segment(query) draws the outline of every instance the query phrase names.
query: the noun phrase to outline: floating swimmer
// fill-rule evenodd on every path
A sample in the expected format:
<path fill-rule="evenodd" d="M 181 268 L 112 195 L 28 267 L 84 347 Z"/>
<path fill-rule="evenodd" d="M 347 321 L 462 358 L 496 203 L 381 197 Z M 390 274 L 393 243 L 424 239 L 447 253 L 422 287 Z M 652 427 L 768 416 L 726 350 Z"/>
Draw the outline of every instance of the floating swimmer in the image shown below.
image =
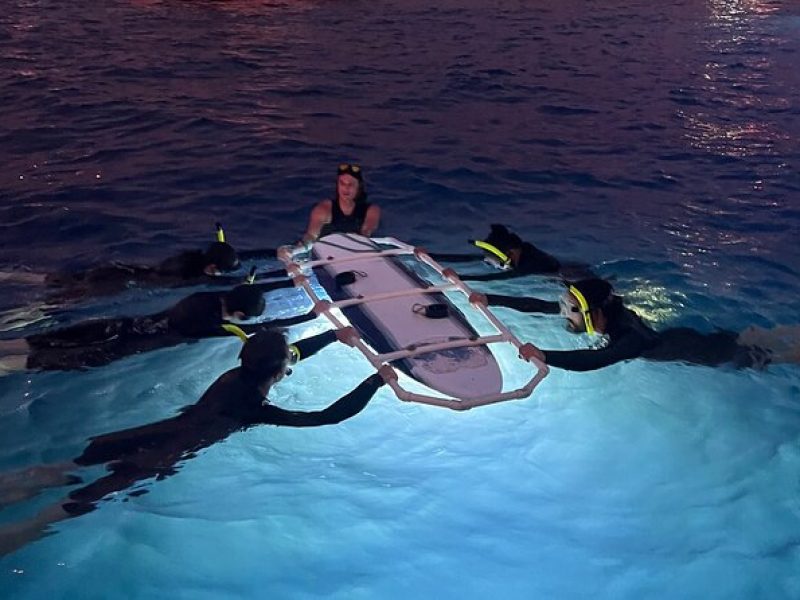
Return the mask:
<path fill-rule="evenodd" d="M 180 287 L 200 285 L 231 286 L 241 281 L 241 275 L 224 275 L 240 269 L 240 257 L 232 246 L 227 242 L 222 225 L 216 224 L 216 240 L 205 250 L 185 251 L 158 264 L 149 266 L 115 262 L 76 272 L 58 272 L 50 274 L 31 273 L 23 271 L 0 273 L 3 280 L 16 283 L 45 285 L 49 289 L 47 303 L 53 305 L 76 301 L 86 298 L 112 295 L 133 287 Z M 259 274 L 259 278 L 286 276 L 282 269 Z M 269 255 L 269 250 L 240 253 L 243 258 L 258 255 Z"/>
<path fill-rule="evenodd" d="M 0 475 L 0 505 L 30 498 L 46 487 L 78 484 L 81 480 L 71 472 L 87 466 L 105 464 L 109 474 L 83 487 L 73 490 L 61 501 L 42 510 L 30 520 L 0 528 L 0 557 L 48 534 L 48 525 L 95 510 L 99 501 L 116 492 L 126 490 L 138 482 L 153 478 L 160 480 L 175 474 L 183 461 L 196 456 L 197 452 L 225 439 L 233 433 L 261 424 L 297 427 L 308 427 L 336 424 L 361 412 L 384 382 L 397 378 L 394 372 L 387 364 L 345 396 L 323 410 L 310 412 L 289 411 L 270 404 L 267 397 L 271 388 L 290 373 L 290 365 L 311 356 L 337 339 L 348 344 L 356 332 L 348 328 L 337 332 L 329 331 L 288 346 L 282 332 L 275 330 L 259 332 L 246 341 L 240 353 L 241 366 L 228 371 L 219 377 L 196 403 L 183 409 L 178 415 L 158 422 L 94 437 L 80 456 L 63 464 L 33 467 L 20 472 Z M 146 492 L 138 488 L 128 494 L 133 497 Z"/>
<path fill-rule="evenodd" d="M 246 283 L 224 292 L 199 292 L 185 298 L 169 309 L 152 315 L 98 319 L 20 339 L 0 341 L 0 373 L 26 369 L 35 370 L 73 370 L 104 365 L 124 357 L 161 348 L 173 346 L 202 338 L 231 335 L 231 319 L 241 320 L 260 316 L 266 308 L 264 293 L 280 288 L 293 287 L 291 279 L 253 284 L 253 272 Z M 239 324 L 240 328 L 249 334 L 268 327 L 293 325 L 315 318 L 312 312 L 301 316 L 252 324 Z"/>
<path fill-rule="evenodd" d="M 688 328 L 672 328 L 659 332 L 654 331 L 615 294 L 610 283 L 602 279 L 594 278 L 579 281 L 570 285 L 560 300 L 555 302 L 528 297 L 516 297 L 488 294 L 474 294 L 469 298 L 471 302 L 494 306 L 505 306 L 519 311 L 563 315 L 568 331 L 599 336 L 596 349 L 563 351 L 541 350 L 530 344 L 521 347 L 521 354 L 526 357 L 532 356 L 551 366 L 574 371 L 586 371 L 598 369 L 623 361 L 639 357 L 656 361 L 679 361 L 699 365 L 716 366 L 728 363 L 741 368 L 747 367 L 762 368 L 771 363 L 800 363 L 800 326 L 783 326 L 768 330 L 751 327 L 740 333 L 722 330 L 711 333 L 704 333 Z"/>

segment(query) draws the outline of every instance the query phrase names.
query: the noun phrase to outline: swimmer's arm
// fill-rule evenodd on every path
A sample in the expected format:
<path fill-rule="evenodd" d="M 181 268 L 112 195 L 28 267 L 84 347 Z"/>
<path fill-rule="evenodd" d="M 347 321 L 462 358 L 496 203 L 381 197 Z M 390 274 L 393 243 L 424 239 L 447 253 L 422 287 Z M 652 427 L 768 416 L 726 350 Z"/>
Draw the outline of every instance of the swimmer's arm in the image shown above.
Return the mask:
<path fill-rule="evenodd" d="M 305 314 L 283 319 L 276 319 L 255 323 L 223 323 L 226 325 L 232 324 L 245 333 L 249 335 L 268 329 L 279 329 L 288 327 L 310 321 L 316 318 L 317 315 L 312 310 Z M 213 334 L 215 336 L 227 336 L 232 333 L 221 327 L 218 331 Z"/>
<path fill-rule="evenodd" d="M 265 279 L 282 278 L 287 277 L 287 272 L 285 268 L 280 268 L 274 270 L 256 273 L 256 279 L 260 281 L 261 280 Z"/>
<path fill-rule="evenodd" d="M 245 283 L 245 277 L 242 275 L 205 275 L 202 282 L 198 282 L 197 280 L 180 282 L 172 287 L 183 287 L 204 283 L 210 286 L 230 287 Z"/>
<path fill-rule="evenodd" d="M 372 204 L 367 210 L 361 229 L 360 233 L 365 236 L 369 237 L 376 231 L 379 226 L 381 214 L 381 211 L 379 206 Z"/>
<path fill-rule="evenodd" d="M 236 252 L 240 260 L 247 260 L 261 258 L 276 258 L 277 254 L 277 248 L 264 248 L 262 249 L 247 250 L 241 251 L 242 250 Z"/>
<path fill-rule="evenodd" d="M 643 340 L 634 334 L 624 336 L 618 341 L 605 348 L 594 350 L 552 351 L 544 350 L 545 363 L 550 366 L 572 371 L 587 371 L 596 370 L 626 360 L 632 359 L 641 355 L 645 346 Z"/>
<path fill-rule="evenodd" d="M 477 262 L 483 260 L 483 255 L 479 254 L 460 254 L 438 253 L 429 253 L 429 256 L 434 260 L 441 262 Z"/>
<path fill-rule="evenodd" d="M 352 346 L 355 339 L 359 337 L 354 329 L 348 326 L 341 329 L 330 330 L 314 336 L 296 342 L 292 345 L 298 353 L 298 360 L 302 360 L 317 353 L 320 350 L 338 339 L 344 344 Z M 312 311 L 308 315 L 313 315 L 311 318 L 315 316 Z"/>
<path fill-rule="evenodd" d="M 290 344 L 297 350 L 298 361 L 303 360 L 315 354 L 325 347 L 337 340 L 336 330 L 330 330 L 305 339 Z"/>
<path fill-rule="evenodd" d="M 208 285 L 215 286 L 234 286 L 242 284 L 246 282 L 246 278 L 242 275 L 231 276 L 229 275 L 217 275 L 213 276 L 206 276 L 205 280 Z M 288 279 L 282 279 L 281 281 L 275 282 L 272 281 L 263 283 L 258 283 L 254 285 L 263 286 L 262 291 L 267 292 L 276 289 L 293 286 L 292 280 Z M 256 273 L 256 278 L 260 280 L 278 278 L 287 278 L 287 273 L 284 268 L 260 273 Z M 180 282 L 178 286 L 183 286 L 190 285 L 190 282 Z"/>
<path fill-rule="evenodd" d="M 458 274 L 459 278 L 463 281 L 493 281 L 510 279 L 523 276 L 524 274 L 512 269 L 509 270 L 492 272 L 493 273 L 475 274 Z"/>
<path fill-rule="evenodd" d="M 289 288 L 294 287 L 294 283 L 292 279 L 288 278 L 280 280 L 252 284 L 254 287 L 263 293 L 266 293 L 275 290 L 285 288 Z M 285 270 L 283 274 L 285 278 Z"/>
<path fill-rule="evenodd" d="M 328 407 L 320 411 L 308 412 L 288 411 L 272 405 L 266 405 L 262 408 L 261 423 L 297 427 L 306 427 L 336 424 L 356 415 L 361 412 L 376 392 L 384 383 L 384 379 L 380 374 L 376 373 L 366 379 L 355 389 Z"/>
<path fill-rule="evenodd" d="M 304 243 L 314 242 L 318 238 L 323 227 L 327 224 L 331 222 L 332 216 L 332 202 L 329 200 L 324 200 L 316 205 L 312 210 L 307 230 L 302 239 Z"/>
<path fill-rule="evenodd" d="M 522 312 L 550 314 L 557 314 L 561 311 L 558 302 L 547 301 L 532 297 L 520 297 L 490 294 L 486 294 L 489 306 L 501 306 L 510 308 Z"/>
<path fill-rule="evenodd" d="M 313 310 L 311 310 L 305 314 L 287 318 L 270 320 L 260 323 L 261 328 L 284 328 L 292 326 L 314 320 L 317 316 Z"/>

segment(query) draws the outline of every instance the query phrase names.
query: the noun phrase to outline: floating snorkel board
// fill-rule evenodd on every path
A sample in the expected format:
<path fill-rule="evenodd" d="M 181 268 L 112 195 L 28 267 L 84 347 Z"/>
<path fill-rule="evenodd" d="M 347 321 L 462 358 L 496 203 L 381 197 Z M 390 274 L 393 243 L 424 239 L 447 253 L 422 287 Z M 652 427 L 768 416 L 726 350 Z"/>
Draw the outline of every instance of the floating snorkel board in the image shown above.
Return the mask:
<path fill-rule="evenodd" d="M 307 261 L 297 261 L 295 255 L 284 253 L 282 257 L 297 285 L 302 286 L 315 302 L 315 311 L 324 315 L 338 328 L 351 324 L 361 336 L 356 345 L 377 369 L 386 361 L 446 398 L 410 392 L 394 381 L 390 384 L 400 398 L 459 409 L 528 396 L 548 370 L 543 364 L 532 361 L 537 371 L 528 386 L 504 393 L 502 371 L 488 345 L 494 343 L 513 343 L 519 348 L 521 344 L 485 307 L 470 307 L 477 317 L 484 315 L 499 332 L 495 335 L 481 337 L 463 314 L 443 292 L 459 292 L 469 296 L 470 291 L 451 270 L 444 270 L 424 252 L 392 238 L 372 239 L 353 234 L 331 234 L 315 242 Z M 403 261 L 412 260 L 425 263 L 447 280 L 435 286 Z M 305 275 L 312 272 L 329 296 L 330 303 L 318 298 Z"/>

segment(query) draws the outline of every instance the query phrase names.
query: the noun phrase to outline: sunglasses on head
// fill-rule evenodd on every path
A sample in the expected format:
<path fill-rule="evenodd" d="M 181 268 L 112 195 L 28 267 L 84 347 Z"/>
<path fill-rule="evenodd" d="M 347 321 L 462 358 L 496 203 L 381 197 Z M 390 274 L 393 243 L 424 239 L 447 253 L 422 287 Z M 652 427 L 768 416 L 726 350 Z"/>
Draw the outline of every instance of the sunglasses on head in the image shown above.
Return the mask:
<path fill-rule="evenodd" d="M 340 174 L 347 173 L 357 174 L 361 172 L 361 168 L 360 165 L 347 163 L 343 163 L 338 166 L 338 171 Z"/>

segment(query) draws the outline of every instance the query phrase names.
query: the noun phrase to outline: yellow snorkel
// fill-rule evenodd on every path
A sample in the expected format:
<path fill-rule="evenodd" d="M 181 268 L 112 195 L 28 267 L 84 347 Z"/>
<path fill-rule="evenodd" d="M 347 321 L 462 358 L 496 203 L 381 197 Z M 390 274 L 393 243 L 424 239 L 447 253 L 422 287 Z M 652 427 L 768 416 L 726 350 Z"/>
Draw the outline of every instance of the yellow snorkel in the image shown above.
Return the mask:
<path fill-rule="evenodd" d="M 216 223 L 216 233 L 217 241 L 223 243 L 225 242 L 225 236 L 224 231 L 220 222 Z"/>
<path fill-rule="evenodd" d="M 489 253 L 498 259 L 500 268 L 505 269 L 509 269 L 511 266 L 511 258 L 495 246 L 484 241 L 478 240 L 473 240 L 472 244 L 481 249 Z"/>
<path fill-rule="evenodd" d="M 227 323 L 222 324 L 222 328 L 229 333 L 236 336 L 240 338 L 243 343 L 247 342 L 248 338 L 247 334 L 239 327 L 233 324 Z"/>
<path fill-rule="evenodd" d="M 246 278 L 245 283 L 251 285 L 255 283 L 256 271 L 256 266 L 252 266 L 250 271 L 247 277 Z"/>
<path fill-rule="evenodd" d="M 574 285 L 569 285 L 568 290 L 575 298 L 578 302 L 581 314 L 583 315 L 585 325 L 586 333 L 590 334 L 594 334 L 595 332 L 592 321 L 590 309 L 588 303 L 583 295 Z"/>

